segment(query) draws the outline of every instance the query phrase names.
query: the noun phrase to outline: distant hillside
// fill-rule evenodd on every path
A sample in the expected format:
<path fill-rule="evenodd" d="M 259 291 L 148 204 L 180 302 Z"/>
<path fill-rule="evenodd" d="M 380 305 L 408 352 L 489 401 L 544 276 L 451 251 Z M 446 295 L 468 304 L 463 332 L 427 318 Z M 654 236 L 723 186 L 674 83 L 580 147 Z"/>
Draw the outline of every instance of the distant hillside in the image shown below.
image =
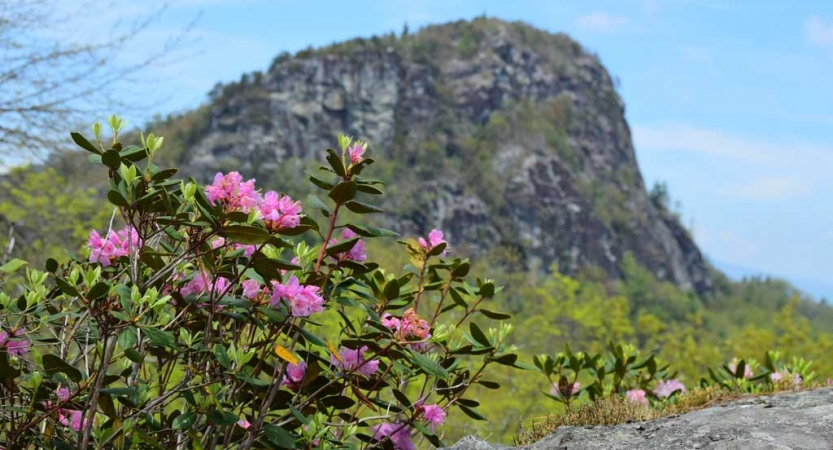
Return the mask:
<path fill-rule="evenodd" d="M 621 262 L 628 252 L 660 279 L 703 294 L 711 292 L 712 282 L 701 252 L 674 215 L 649 197 L 637 164 L 623 104 L 608 73 L 596 57 L 566 35 L 548 33 L 523 24 L 484 18 L 428 27 L 416 33 L 359 39 L 276 58 L 267 72 L 244 75 L 240 82 L 215 88 L 209 104 L 199 110 L 155 124 L 176 144 L 178 160 L 200 179 L 207 180 L 217 171 L 234 169 L 257 178 L 258 182 L 298 193 L 301 170 L 312 165 L 341 131 L 369 141 L 390 184 L 389 226 L 401 232 L 422 234 L 434 227 L 445 229 L 460 252 L 470 254 L 498 245 L 521 253 L 524 266 L 546 268 L 556 262 L 563 273 L 576 273 L 592 267 L 618 279 L 623 273 Z"/>

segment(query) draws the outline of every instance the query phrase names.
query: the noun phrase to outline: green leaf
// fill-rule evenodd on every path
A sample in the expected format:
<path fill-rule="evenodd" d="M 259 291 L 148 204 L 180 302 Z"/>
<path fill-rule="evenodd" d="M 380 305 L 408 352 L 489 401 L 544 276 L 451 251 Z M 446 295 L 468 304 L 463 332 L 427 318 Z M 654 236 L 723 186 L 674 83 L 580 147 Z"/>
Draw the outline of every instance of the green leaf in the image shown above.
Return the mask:
<path fill-rule="evenodd" d="M 142 356 L 139 352 L 132 348 L 125 348 L 124 350 L 125 356 L 133 362 L 139 364 L 141 364 L 144 360 Z"/>
<path fill-rule="evenodd" d="M 166 347 L 176 349 L 176 342 L 173 334 L 169 332 L 163 331 L 155 328 L 149 327 L 145 327 L 141 329 L 146 335 L 152 344 L 158 347 Z"/>
<path fill-rule="evenodd" d="M 390 230 L 369 225 L 363 225 L 349 224 L 345 226 L 358 235 L 365 237 L 376 237 L 399 236 L 399 234 L 395 232 Z"/>
<path fill-rule="evenodd" d="M 327 348 L 327 343 L 307 330 L 303 328 L 297 328 L 306 340 L 315 345 Z"/>
<path fill-rule="evenodd" d="M 102 155 L 102 162 L 109 168 L 113 170 L 118 170 L 121 164 L 121 159 L 117 150 L 111 149 L 106 151 Z"/>
<path fill-rule="evenodd" d="M 344 203 L 353 199 L 357 192 L 357 186 L 355 181 L 351 181 L 341 182 L 330 191 L 328 195 L 331 198 L 337 203 Z"/>
<path fill-rule="evenodd" d="M 495 288 L 494 283 L 490 282 L 486 282 L 480 287 L 479 294 L 481 296 L 484 298 L 492 298 L 495 292 Z"/>
<path fill-rule="evenodd" d="M 334 256 L 341 253 L 349 252 L 355 245 L 359 240 L 359 238 L 354 238 L 348 240 L 329 247 L 326 249 L 326 253 L 331 256 Z"/>
<path fill-rule="evenodd" d="M 331 167 L 336 174 L 340 176 L 344 177 L 346 173 L 341 157 L 332 149 L 327 149 L 328 154 L 326 158 Z"/>
<path fill-rule="evenodd" d="M 480 328 L 474 322 L 470 322 L 470 332 L 474 340 L 486 347 L 491 347 L 492 345 L 489 340 Z"/>
<path fill-rule="evenodd" d="M 81 134 L 76 132 L 69 133 L 73 141 L 80 147 L 88 151 L 97 155 L 101 155 L 101 151 L 97 148 L 91 143 Z"/>
<path fill-rule="evenodd" d="M 195 422 L 197 417 L 196 413 L 192 411 L 189 411 L 185 413 L 178 416 L 173 420 L 172 424 L 172 428 L 176 430 L 185 430 L 189 429 L 193 426 Z"/>
<path fill-rule="evenodd" d="M 297 448 L 295 442 L 295 437 L 290 432 L 279 426 L 272 424 L 263 424 L 263 430 L 269 441 L 281 448 L 286 449 L 292 449 Z"/>
<path fill-rule="evenodd" d="M 383 211 L 378 207 L 361 202 L 357 201 L 348 201 L 345 205 L 349 210 L 355 213 L 359 214 L 382 213 Z"/>
<path fill-rule="evenodd" d="M 503 365 L 510 366 L 514 366 L 518 358 L 518 354 L 507 354 L 493 359 L 492 361 L 496 362 Z"/>
<path fill-rule="evenodd" d="M 442 379 L 448 379 L 448 372 L 441 366 L 437 363 L 425 356 L 417 352 L 413 352 L 410 359 L 418 366 L 427 373 L 434 375 Z"/>
<path fill-rule="evenodd" d="M 228 355 L 227 350 L 222 344 L 215 345 L 215 355 L 220 365 L 226 369 L 230 369 L 231 365 L 231 362 Z"/>
<path fill-rule="evenodd" d="M 77 289 L 62 278 L 56 277 L 55 280 L 59 288 L 64 294 L 76 297 L 81 297 L 81 296 Z"/>
<path fill-rule="evenodd" d="M 108 294 L 110 290 L 110 284 L 104 281 L 100 281 L 93 286 L 87 293 L 86 299 L 90 300 L 94 300 L 104 296 Z"/>
<path fill-rule="evenodd" d="M 489 311 L 488 310 L 480 309 L 479 312 L 487 317 L 491 319 L 498 320 L 503 320 L 510 319 L 512 316 L 508 314 Z"/>
<path fill-rule="evenodd" d="M 270 233 L 265 229 L 249 225 L 233 225 L 225 228 L 225 236 L 237 243 L 250 245 L 255 244 L 260 244 L 266 242 L 270 237 Z"/>
<path fill-rule="evenodd" d="M 467 415 L 472 418 L 476 420 L 480 420 L 485 421 L 488 420 L 483 416 L 477 412 L 470 408 L 458 403 L 457 406 Z"/>
<path fill-rule="evenodd" d="M 125 208 L 129 206 L 128 202 L 122 195 L 119 191 L 115 190 L 110 190 L 107 194 L 108 201 L 116 206 Z"/>
<path fill-rule="evenodd" d="M 411 404 L 411 402 L 404 393 L 396 389 L 393 389 L 392 391 L 395 398 L 406 408 L 410 408 Z"/>
<path fill-rule="evenodd" d="M 56 373 L 63 373 L 72 380 L 79 383 L 82 379 L 82 375 L 80 371 L 66 362 L 56 355 L 45 354 L 42 359 L 44 368 L 48 375 L 53 375 Z"/>
<path fill-rule="evenodd" d="M 398 298 L 400 294 L 400 285 L 397 279 L 394 278 L 387 282 L 384 289 L 383 296 L 388 300 L 392 300 Z"/>
<path fill-rule="evenodd" d="M 357 187 L 357 191 L 373 195 L 383 195 L 383 191 L 382 191 L 374 186 L 367 184 L 358 184 Z"/>
<path fill-rule="evenodd" d="M 485 388 L 495 390 L 500 388 L 500 384 L 496 382 L 484 380 L 478 380 L 477 383 L 485 387 Z"/>
<path fill-rule="evenodd" d="M 13 273 L 19 269 L 23 266 L 29 263 L 25 261 L 20 259 L 15 258 L 0 267 L 0 272 L 9 273 Z"/>
<path fill-rule="evenodd" d="M 53 273 L 57 271 L 59 267 L 59 266 L 58 262 L 54 259 L 49 257 L 46 261 L 45 266 L 47 272 Z"/>
<path fill-rule="evenodd" d="M 212 409 L 207 415 L 206 417 L 208 421 L 216 424 L 222 426 L 227 426 L 234 425 L 240 418 L 236 415 L 228 412 L 222 411 L 216 409 Z"/>
<path fill-rule="evenodd" d="M 335 187 L 335 185 L 320 178 L 310 173 L 306 173 L 309 177 L 310 181 L 321 189 L 329 191 Z"/>
<path fill-rule="evenodd" d="M 324 398 L 320 401 L 323 405 L 340 409 L 347 409 L 355 405 L 355 401 L 349 397 L 341 395 L 337 395 Z"/>

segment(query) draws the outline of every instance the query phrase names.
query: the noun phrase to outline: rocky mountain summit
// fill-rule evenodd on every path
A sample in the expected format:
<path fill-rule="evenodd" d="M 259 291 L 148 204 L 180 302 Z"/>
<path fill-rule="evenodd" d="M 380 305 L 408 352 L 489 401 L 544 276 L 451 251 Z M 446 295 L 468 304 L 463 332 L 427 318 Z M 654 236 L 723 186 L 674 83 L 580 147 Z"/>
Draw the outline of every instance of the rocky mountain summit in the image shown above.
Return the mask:
<path fill-rule="evenodd" d="M 625 424 L 612 427 L 563 427 L 535 444 L 516 449 L 539 450 L 615 450 L 694 449 L 724 450 L 735 449 L 778 450 L 828 450 L 833 448 L 833 389 L 828 388 L 811 391 L 750 398 L 673 417 L 646 422 Z M 491 444 L 468 436 L 447 450 L 492 450 L 509 448 Z"/>
<path fill-rule="evenodd" d="M 241 81 L 214 89 L 211 103 L 197 113 L 201 117 L 186 135 L 180 162 L 203 181 L 219 170 L 237 170 L 292 193 L 300 169 L 312 167 L 340 131 L 367 140 L 388 185 L 387 226 L 403 234 L 424 234 L 433 227 L 443 228 L 461 254 L 474 254 L 496 245 L 519 253 L 525 267 L 547 268 L 555 262 L 565 274 L 598 267 L 611 277 L 622 277 L 621 260 L 629 254 L 658 277 L 702 294 L 710 292 L 712 285 L 705 260 L 689 234 L 670 211 L 649 196 L 638 168 L 624 107 L 612 80 L 598 58 L 564 34 L 550 34 L 524 24 L 484 18 L 424 28 L 418 32 L 359 39 L 277 58 L 267 72 L 245 75 Z"/>

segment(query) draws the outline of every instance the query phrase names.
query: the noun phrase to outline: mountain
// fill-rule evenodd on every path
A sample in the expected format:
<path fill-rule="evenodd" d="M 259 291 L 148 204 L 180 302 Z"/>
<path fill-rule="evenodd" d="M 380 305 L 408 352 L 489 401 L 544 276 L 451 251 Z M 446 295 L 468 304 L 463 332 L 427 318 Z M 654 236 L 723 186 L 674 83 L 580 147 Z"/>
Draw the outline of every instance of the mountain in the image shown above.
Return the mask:
<path fill-rule="evenodd" d="M 340 131 L 369 142 L 388 187 L 387 226 L 405 234 L 424 234 L 435 226 L 444 230 L 460 254 L 477 255 L 496 245 L 519 253 L 525 268 L 557 266 L 564 274 L 599 269 L 614 279 L 623 276 L 621 261 L 630 254 L 658 278 L 704 295 L 712 292 L 712 280 L 702 254 L 677 217 L 647 192 L 636 159 L 623 103 L 610 76 L 597 57 L 564 34 L 551 34 L 522 23 L 483 18 L 427 27 L 418 32 L 359 39 L 276 58 L 266 73 L 245 74 L 240 81 L 213 89 L 210 102 L 199 110 L 158 123 L 176 143 L 178 161 L 192 174 L 207 182 L 217 170 L 235 170 L 295 194 L 302 169 L 315 165 Z"/>

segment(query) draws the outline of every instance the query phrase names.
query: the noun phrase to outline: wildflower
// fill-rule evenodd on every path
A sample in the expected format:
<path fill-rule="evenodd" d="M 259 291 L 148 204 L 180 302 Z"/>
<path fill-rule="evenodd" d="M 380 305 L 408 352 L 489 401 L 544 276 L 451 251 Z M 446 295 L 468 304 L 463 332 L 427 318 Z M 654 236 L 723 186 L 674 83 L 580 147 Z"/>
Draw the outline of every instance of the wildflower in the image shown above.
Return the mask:
<path fill-rule="evenodd" d="M 398 331 L 401 322 L 400 319 L 388 313 L 384 313 L 381 317 L 381 322 L 385 327 L 396 330 Z"/>
<path fill-rule="evenodd" d="M 363 154 L 365 150 L 364 146 L 360 144 L 357 144 L 352 147 L 348 149 L 351 164 L 357 164 L 363 160 Z"/>
<path fill-rule="evenodd" d="M 251 300 L 253 300 L 259 296 L 262 291 L 262 286 L 257 280 L 250 279 L 243 281 L 242 285 L 243 289 L 243 296 Z"/>
<path fill-rule="evenodd" d="M 380 442 L 387 438 L 389 438 L 396 450 L 414 450 L 415 448 L 410 436 L 410 431 L 406 424 L 398 423 L 384 423 L 373 426 L 374 435 L 374 439 Z"/>
<path fill-rule="evenodd" d="M 83 418 L 83 412 L 78 410 L 59 409 L 58 413 L 59 423 L 72 429 L 77 432 L 80 432 L 87 422 Z"/>
<path fill-rule="evenodd" d="M 626 398 L 630 401 L 637 404 L 648 405 L 648 400 L 646 397 L 646 392 L 641 389 L 634 389 L 626 392 Z"/>
<path fill-rule="evenodd" d="M 30 343 L 26 338 L 13 340 L 14 337 L 22 335 L 25 332 L 21 329 L 17 329 L 10 333 L 0 329 L 0 348 L 5 348 L 5 351 L 10 354 L 22 357 L 28 354 Z"/>
<path fill-rule="evenodd" d="M 753 377 L 754 374 L 749 364 L 745 363 L 743 378 L 749 379 Z M 735 357 L 729 364 L 728 367 L 734 375 L 735 371 L 736 373 L 738 361 Z"/>
<path fill-rule="evenodd" d="M 355 370 L 360 374 L 369 377 L 378 371 L 379 360 L 371 360 L 369 361 L 364 358 L 364 352 L 368 350 L 368 346 L 363 346 L 355 350 L 346 348 L 339 351 L 339 359 L 332 355 L 330 357 L 331 362 L 338 368 L 344 371 L 350 371 Z"/>
<path fill-rule="evenodd" d="M 60 402 L 64 403 L 68 401 L 71 397 L 71 394 L 68 388 L 59 388 L 56 392 L 56 394 Z"/>
<path fill-rule="evenodd" d="M 293 275 L 285 285 L 274 281 L 272 283 L 272 294 L 270 300 L 271 305 L 277 308 L 282 300 L 286 300 L 290 307 L 292 316 L 297 317 L 307 317 L 314 313 L 323 311 L 323 298 L 318 294 L 319 286 L 309 286 L 301 285 L 297 277 Z"/>
<path fill-rule="evenodd" d="M 428 422 L 431 426 L 432 430 L 435 430 L 437 426 L 442 424 L 446 418 L 446 413 L 440 406 L 436 405 L 428 405 L 423 407 L 423 416 Z"/>
<path fill-rule="evenodd" d="M 573 386 L 568 386 L 563 389 L 559 387 L 558 383 L 553 383 L 552 388 L 550 392 L 551 395 L 559 397 L 571 397 L 577 395 L 580 389 L 580 382 L 576 382 L 571 385 Z M 569 389 L 569 392 L 566 391 Z"/>
<path fill-rule="evenodd" d="M 366 248 L 366 243 L 362 240 L 358 240 L 349 251 L 337 254 L 335 258 L 340 261 L 351 260 L 349 261 L 363 262 L 367 259 Z M 342 231 L 341 237 L 346 241 L 358 237 L 358 235 L 351 230 L 346 228 Z M 330 245 L 334 245 L 338 243 L 338 241 L 334 239 L 330 241 Z"/>
<path fill-rule="evenodd" d="M 300 223 L 302 208 L 300 202 L 295 202 L 288 196 L 281 196 L 276 192 L 270 191 L 265 194 L 260 206 L 260 212 L 267 227 L 273 231 L 278 231 L 297 227 Z"/>
<path fill-rule="evenodd" d="M 654 393 L 658 396 L 656 397 L 665 398 L 670 397 L 675 391 L 679 391 L 680 395 L 684 394 L 686 390 L 685 386 L 677 379 L 672 379 L 670 380 L 663 380 L 658 382 L 657 386 L 654 390 Z"/>
<path fill-rule="evenodd" d="M 187 282 L 180 290 L 181 295 L 186 296 L 194 294 L 198 296 L 198 297 L 203 294 L 218 294 L 224 292 L 228 286 L 229 280 L 223 277 L 221 277 L 212 283 L 208 275 L 200 273 Z"/>
<path fill-rule="evenodd" d="M 234 244 L 233 247 L 235 250 L 244 249 L 244 257 L 249 258 L 257 251 L 257 245 L 252 245 Z M 218 238 L 212 242 L 212 248 L 215 249 L 222 248 L 225 244 L 225 238 Z"/>
<path fill-rule="evenodd" d="M 431 338 L 430 327 L 427 321 L 419 317 L 416 311 L 412 308 L 409 308 L 401 319 L 394 317 L 387 313 L 383 314 L 381 318 L 381 323 L 392 330 L 395 336 L 400 342 L 405 343 L 417 350 L 424 350 L 427 344 L 425 341 Z"/>
<path fill-rule="evenodd" d="M 434 248 L 441 244 L 447 244 L 441 255 L 442 256 L 446 256 L 449 250 L 447 241 L 444 240 L 444 233 L 437 229 L 432 229 L 428 236 L 428 241 L 427 241 L 421 237 L 418 239 L 420 246 L 424 248 L 426 251 L 430 251 Z"/>
<path fill-rule="evenodd" d="M 300 361 L 296 364 L 291 364 L 287 365 L 286 372 L 281 383 L 294 391 L 299 390 L 304 379 L 306 371 L 306 364 L 304 361 Z"/>
<path fill-rule="evenodd" d="M 251 424 L 247 419 L 248 418 L 242 417 L 236 424 L 236 425 L 244 429 L 246 429 L 250 428 Z"/>
<path fill-rule="evenodd" d="M 781 372 L 775 371 L 777 372 L 773 372 L 770 376 L 771 381 L 776 383 L 781 381 L 783 379 L 783 375 Z"/>
<path fill-rule="evenodd" d="M 209 201 L 213 204 L 220 204 L 226 212 L 238 210 L 247 213 L 259 203 L 260 199 L 260 195 L 255 191 L 254 178 L 242 183 L 242 176 L 237 172 L 231 172 L 226 175 L 217 172 L 213 183 L 205 188 L 206 195 Z"/>
<path fill-rule="evenodd" d="M 142 246 L 137 230 L 129 226 L 117 232 L 109 232 L 103 239 L 96 230 L 91 231 L 87 247 L 91 250 L 89 261 L 94 263 L 98 263 L 105 267 L 109 266 L 118 258 L 129 254 L 131 248 L 135 250 Z"/>

